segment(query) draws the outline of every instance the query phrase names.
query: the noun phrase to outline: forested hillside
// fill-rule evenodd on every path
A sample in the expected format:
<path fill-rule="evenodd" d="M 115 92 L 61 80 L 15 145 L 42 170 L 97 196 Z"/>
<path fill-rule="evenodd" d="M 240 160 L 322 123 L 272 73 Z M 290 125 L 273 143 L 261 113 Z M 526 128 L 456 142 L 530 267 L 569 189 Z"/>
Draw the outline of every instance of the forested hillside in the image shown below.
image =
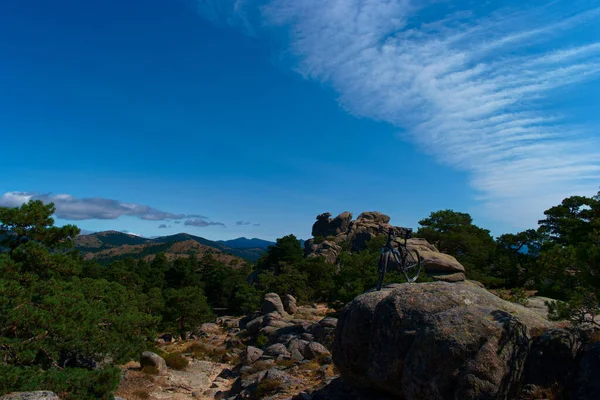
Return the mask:
<path fill-rule="evenodd" d="M 256 261 L 265 251 L 267 247 L 274 243 L 262 240 L 241 238 L 228 241 L 213 241 L 186 233 L 181 233 L 162 237 L 150 238 L 145 238 L 130 234 L 114 231 L 105 231 L 84 235 L 80 235 L 75 239 L 76 245 L 86 259 L 93 259 L 103 264 L 107 264 L 113 261 L 129 257 L 138 258 L 143 258 L 147 261 L 151 261 L 158 253 L 164 253 L 171 260 L 188 257 L 192 255 L 201 256 L 206 253 L 210 253 L 217 259 L 233 266 L 238 266 L 247 261 Z"/>

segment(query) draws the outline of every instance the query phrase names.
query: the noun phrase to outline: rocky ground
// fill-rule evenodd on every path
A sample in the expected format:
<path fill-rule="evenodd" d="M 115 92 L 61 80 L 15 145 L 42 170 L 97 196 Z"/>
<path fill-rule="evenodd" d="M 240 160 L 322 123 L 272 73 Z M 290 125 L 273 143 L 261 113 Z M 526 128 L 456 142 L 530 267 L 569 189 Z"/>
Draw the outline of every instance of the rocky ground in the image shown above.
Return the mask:
<path fill-rule="evenodd" d="M 323 389 L 339 375 L 333 365 L 330 352 L 337 320 L 326 316 L 331 311 L 325 305 L 297 306 L 293 297 L 287 295 L 283 301 L 276 294 L 267 294 L 261 311 L 242 318 L 220 317 L 215 324 L 204 324 L 191 334 L 191 340 L 177 341 L 166 335 L 157 341 L 158 354 L 143 354 L 139 362 L 131 362 L 123 367 L 123 379 L 116 395 L 128 400 L 145 399 L 266 399 L 311 398 L 310 393 Z M 184 368 L 176 364 L 186 364 L 181 358 L 188 361 Z"/>
<path fill-rule="evenodd" d="M 204 324 L 190 334 L 190 340 L 178 341 L 165 334 L 158 340 L 156 353 L 144 352 L 138 361 L 123 366 L 123 379 L 116 394 L 119 400 L 156 399 L 221 399 L 320 400 L 453 399 L 569 399 L 588 400 L 600 398 L 600 335 L 584 340 L 568 327 L 547 321 L 543 299 L 533 297 L 529 308 L 506 301 L 471 281 L 458 283 L 389 284 L 380 291 L 371 290 L 357 297 L 343 308 L 338 319 L 328 316 L 331 310 L 322 305 L 297 307 L 294 297 L 267 294 L 260 311 L 242 318 L 222 317 L 215 323 Z M 14 394 L 5 398 L 27 400 L 58 399 L 50 392 Z"/>

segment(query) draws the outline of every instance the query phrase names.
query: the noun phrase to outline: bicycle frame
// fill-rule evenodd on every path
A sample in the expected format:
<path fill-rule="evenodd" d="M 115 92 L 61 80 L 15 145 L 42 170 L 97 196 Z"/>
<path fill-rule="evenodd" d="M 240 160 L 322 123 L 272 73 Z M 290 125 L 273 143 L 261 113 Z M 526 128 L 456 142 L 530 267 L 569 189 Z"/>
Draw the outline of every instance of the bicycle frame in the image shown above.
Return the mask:
<path fill-rule="evenodd" d="M 400 266 L 404 264 L 405 252 L 400 252 L 392 246 L 393 239 L 393 235 L 390 233 L 388 233 L 387 241 L 381 251 L 381 255 L 388 251 L 392 253 L 396 259 L 398 265 L 400 270 Z M 404 244 L 399 244 L 406 249 L 407 240 L 407 236 L 405 234 L 404 239 Z"/>
<path fill-rule="evenodd" d="M 379 277 L 377 283 L 377 290 L 380 290 L 382 282 L 390 264 L 390 256 L 393 255 L 391 262 L 396 262 L 396 269 L 398 274 L 402 273 L 405 277 L 406 281 L 410 283 L 415 282 L 418 277 L 421 270 L 420 257 L 417 250 L 413 249 L 409 251 L 407 245 L 411 230 L 406 231 L 404 235 L 404 243 L 398 242 L 398 250 L 393 247 L 394 236 L 394 230 L 390 228 L 388 235 L 386 244 L 382 247 L 378 264 L 378 269 Z M 409 272 L 412 276 L 409 277 Z"/>

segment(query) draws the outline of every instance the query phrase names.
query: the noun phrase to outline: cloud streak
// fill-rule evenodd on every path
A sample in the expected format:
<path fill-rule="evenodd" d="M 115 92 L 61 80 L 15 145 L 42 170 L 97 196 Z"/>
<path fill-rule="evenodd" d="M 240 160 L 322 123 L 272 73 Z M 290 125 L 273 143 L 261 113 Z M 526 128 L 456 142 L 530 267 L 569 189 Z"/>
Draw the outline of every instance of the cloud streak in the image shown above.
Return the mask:
<path fill-rule="evenodd" d="M 354 115 L 388 122 L 403 129 L 401 139 L 410 141 L 443 164 L 468 172 L 470 185 L 479 193 L 478 199 L 490 216 L 505 220 L 517 227 L 528 227 L 536 223 L 543 210 L 572 194 L 592 194 L 596 192 L 600 175 L 600 144 L 587 127 L 575 125 L 553 107 L 560 94 L 559 89 L 588 82 L 600 76 L 600 41 L 593 38 L 562 44 L 574 28 L 581 30 L 600 19 L 600 9 L 583 2 L 567 5 L 560 2 L 548 2 L 535 9 L 516 10 L 502 9 L 476 13 L 469 9 L 450 14 L 442 11 L 442 5 L 406 0 L 272 0 L 252 3 L 262 9 L 262 19 L 257 25 L 286 28 L 290 34 L 289 51 L 294 57 L 294 68 L 305 77 L 332 86 L 339 95 L 339 105 Z M 240 7 L 229 10 L 233 14 L 240 14 Z M 247 10 L 249 1 L 245 1 L 242 10 Z M 239 16 L 230 21 L 248 20 Z"/>
<path fill-rule="evenodd" d="M 189 220 L 185 220 L 184 225 L 188 226 L 201 227 L 216 226 L 220 226 L 225 227 L 225 223 L 219 222 L 207 221 L 203 219 L 193 219 Z"/>
<path fill-rule="evenodd" d="M 96 219 L 107 220 L 116 219 L 122 216 L 129 216 L 150 221 L 161 221 L 169 219 L 178 220 L 189 218 L 193 218 L 201 220 L 207 218 L 199 215 L 195 215 L 177 214 L 161 211 L 145 205 L 123 202 L 116 200 L 97 197 L 91 198 L 77 198 L 67 194 L 42 194 L 30 192 L 6 192 L 0 198 L 0 206 L 11 207 L 16 207 L 30 200 L 40 200 L 45 203 L 54 203 L 56 208 L 55 217 L 68 220 L 85 220 Z"/>

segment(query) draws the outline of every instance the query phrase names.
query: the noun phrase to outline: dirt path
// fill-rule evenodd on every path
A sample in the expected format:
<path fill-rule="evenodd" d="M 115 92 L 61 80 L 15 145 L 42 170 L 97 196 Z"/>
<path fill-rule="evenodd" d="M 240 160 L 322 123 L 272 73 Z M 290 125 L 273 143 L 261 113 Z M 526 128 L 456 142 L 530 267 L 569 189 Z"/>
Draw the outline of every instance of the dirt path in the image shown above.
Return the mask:
<path fill-rule="evenodd" d="M 158 400 L 171 399 L 175 400 L 200 399 L 213 399 L 215 394 L 219 391 L 227 391 L 234 381 L 217 377 L 223 370 L 232 366 L 228 364 L 190 359 L 190 362 L 186 369 L 181 371 L 169 369 L 166 375 L 150 375 L 141 371 L 138 363 L 130 363 L 125 367 L 123 379 L 116 395 L 128 400 Z"/>

